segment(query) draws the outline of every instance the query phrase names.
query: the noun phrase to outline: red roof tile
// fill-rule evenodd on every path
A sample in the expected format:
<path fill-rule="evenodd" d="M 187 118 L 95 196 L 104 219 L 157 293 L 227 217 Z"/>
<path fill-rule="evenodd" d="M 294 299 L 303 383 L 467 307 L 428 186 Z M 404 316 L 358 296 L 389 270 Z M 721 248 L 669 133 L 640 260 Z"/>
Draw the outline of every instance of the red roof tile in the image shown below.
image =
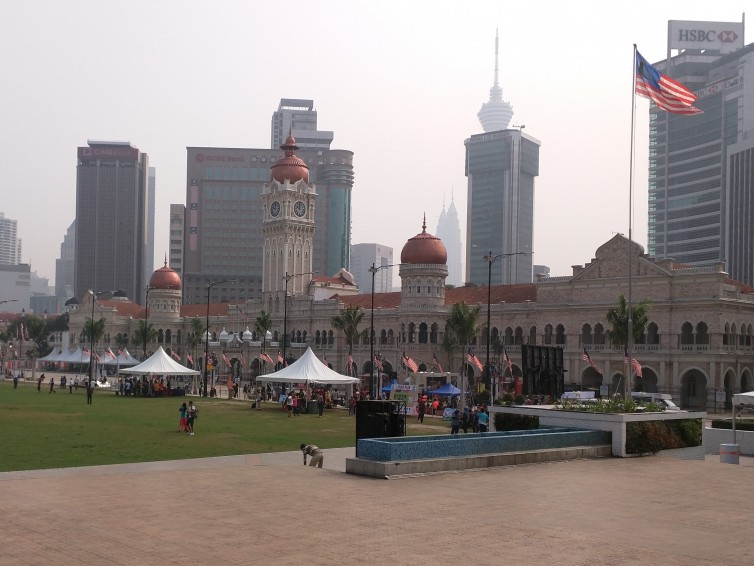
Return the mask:
<path fill-rule="evenodd" d="M 181 305 L 180 315 L 187 318 L 204 317 L 207 315 L 207 304 L 190 304 L 190 305 Z M 229 303 L 209 303 L 209 316 L 227 316 L 229 309 Z"/>
<path fill-rule="evenodd" d="M 502 285 L 492 286 L 489 291 L 491 304 L 510 303 L 537 302 L 537 287 L 533 284 L 520 284 L 518 285 Z M 487 304 L 488 296 L 488 289 L 486 285 L 476 287 L 462 287 L 446 289 L 445 304 L 450 305 L 463 301 L 467 304 Z M 391 292 L 389 293 L 374 293 L 374 308 L 397 308 L 400 304 L 401 292 Z M 372 300 L 371 293 L 352 296 L 343 296 L 335 295 L 333 298 L 348 306 L 359 306 L 365 310 L 371 310 Z"/>

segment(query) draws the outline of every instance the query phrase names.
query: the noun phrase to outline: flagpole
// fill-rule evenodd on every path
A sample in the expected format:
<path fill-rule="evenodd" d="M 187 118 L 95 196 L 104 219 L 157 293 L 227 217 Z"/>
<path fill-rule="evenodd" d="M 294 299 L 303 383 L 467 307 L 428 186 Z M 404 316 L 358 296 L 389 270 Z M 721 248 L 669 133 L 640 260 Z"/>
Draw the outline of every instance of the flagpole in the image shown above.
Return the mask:
<path fill-rule="evenodd" d="M 628 287 L 627 310 L 627 348 L 629 356 L 629 362 L 633 354 L 633 329 L 632 294 L 632 255 L 633 200 L 634 176 L 635 145 L 636 81 L 636 62 L 637 46 L 633 43 L 632 72 L 631 118 L 630 162 L 629 179 L 628 232 Z M 632 379 L 632 368 L 630 362 L 624 372 L 626 376 L 624 387 L 624 398 L 630 398 Z"/>

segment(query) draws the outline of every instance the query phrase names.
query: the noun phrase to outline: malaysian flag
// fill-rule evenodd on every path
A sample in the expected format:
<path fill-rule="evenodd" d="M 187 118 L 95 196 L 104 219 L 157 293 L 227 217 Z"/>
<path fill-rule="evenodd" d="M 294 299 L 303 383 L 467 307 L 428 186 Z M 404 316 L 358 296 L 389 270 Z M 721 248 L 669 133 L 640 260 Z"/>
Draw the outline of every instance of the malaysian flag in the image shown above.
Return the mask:
<path fill-rule="evenodd" d="M 408 369 L 413 372 L 418 372 L 418 366 L 414 360 L 407 355 L 404 350 L 402 358 L 403 365 Z"/>
<path fill-rule="evenodd" d="M 110 359 L 116 359 L 116 357 L 115 355 L 109 347 L 104 352 L 106 356 Z"/>
<path fill-rule="evenodd" d="M 186 357 L 188 362 L 193 366 L 194 363 L 193 358 L 188 352 L 186 355 Z"/>
<path fill-rule="evenodd" d="M 438 368 L 440 373 L 444 373 L 444 371 L 434 352 L 432 354 L 433 360 L 433 364 Z"/>
<path fill-rule="evenodd" d="M 277 356 L 278 363 L 282 364 L 284 363 L 284 359 L 280 352 L 281 351 L 278 351 Z"/>
<path fill-rule="evenodd" d="M 244 354 L 243 355 L 242 351 L 240 355 L 242 369 L 246 364 L 246 362 Z"/>
<path fill-rule="evenodd" d="M 697 98 L 694 93 L 681 83 L 663 74 L 650 64 L 640 53 L 636 50 L 636 84 L 635 91 L 637 95 L 650 99 L 660 108 L 669 112 L 677 114 L 700 114 L 701 110 L 692 105 Z"/>
<path fill-rule="evenodd" d="M 382 363 L 378 355 L 374 355 L 374 364 L 377 369 L 381 371 L 385 371 Z"/>
<path fill-rule="evenodd" d="M 471 348 L 469 348 L 467 357 L 467 361 L 471 364 L 475 366 L 480 370 L 478 371 L 483 371 L 483 365 L 481 361 L 475 356 Z"/>
<path fill-rule="evenodd" d="M 354 364 L 353 359 L 351 354 L 349 354 L 348 357 L 348 362 L 347 375 L 351 377 L 351 373 L 353 370 L 353 366 Z"/>
<path fill-rule="evenodd" d="M 269 355 L 264 352 L 262 352 L 259 357 L 259 358 L 263 363 L 267 363 L 274 364 L 273 360 Z"/>
<path fill-rule="evenodd" d="M 507 352 L 504 348 L 503 350 L 503 359 L 506 364 L 511 375 L 512 377 L 512 361 Z"/>
<path fill-rule="evenodd" d="M 637 377 L 642 377 L 642 367 L 635 357 L 631 357 L 631 366 L 634 372 Z M 627 365 L 629 357 L 628 354 L 627 349 L 624 349 L 624 360 Z"/>
<path fill-rule="evenodd" d="M 228 368 L 229 367 L 232 365 L 230 361 L 227 357 L 225 353 L 222 354 L 222 359 Z"/>
<path fill-rule="evenodd" d="M 181 359 L 179 355 L 173 350 L 171 350 L 171 357 L 175 360 L 179 362 L 181 362 Z"/>
<path fill-rule="evenodd" d="M 585 347 L 584 346 L 583 353 L 583 360 L 587 362 L 597 373 L 602 374 L 602 372 L 598 367 L 592 360 Z"/>

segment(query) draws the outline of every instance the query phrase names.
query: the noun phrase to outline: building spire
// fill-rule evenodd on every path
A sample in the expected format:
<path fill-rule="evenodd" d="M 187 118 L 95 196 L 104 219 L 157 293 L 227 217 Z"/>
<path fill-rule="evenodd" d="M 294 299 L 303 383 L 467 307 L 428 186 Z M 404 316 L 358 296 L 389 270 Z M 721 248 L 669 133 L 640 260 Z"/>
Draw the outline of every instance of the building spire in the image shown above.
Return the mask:
<path fill-rule="evenodd" d="M 485 103 L 477 114 L 484 131 L 489 132 L 507 129 L 513 116 L 513 110 L 511 104 L 502 99 L 502 89 L 499 85 L 499 36 L 498 31 L 496 28 L 495 47 L 494 82 L 490 90 L 490 95 L 489 102 Z"/>

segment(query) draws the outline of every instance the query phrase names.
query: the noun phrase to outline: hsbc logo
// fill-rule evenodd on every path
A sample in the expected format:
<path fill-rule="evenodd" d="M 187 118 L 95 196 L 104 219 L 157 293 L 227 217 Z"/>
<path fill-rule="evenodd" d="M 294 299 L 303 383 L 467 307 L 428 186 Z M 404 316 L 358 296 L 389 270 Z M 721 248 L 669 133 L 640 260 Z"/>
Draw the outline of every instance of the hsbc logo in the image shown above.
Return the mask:
<path fill-rule="evenodd" d="M 678 29 L 678 40 L 685 42 L 713 42 L 718 41 L 724 43 L 734 43 L 738 37 L 737 32 L 730 30 L 719 31 L 713 30 Z"/>

